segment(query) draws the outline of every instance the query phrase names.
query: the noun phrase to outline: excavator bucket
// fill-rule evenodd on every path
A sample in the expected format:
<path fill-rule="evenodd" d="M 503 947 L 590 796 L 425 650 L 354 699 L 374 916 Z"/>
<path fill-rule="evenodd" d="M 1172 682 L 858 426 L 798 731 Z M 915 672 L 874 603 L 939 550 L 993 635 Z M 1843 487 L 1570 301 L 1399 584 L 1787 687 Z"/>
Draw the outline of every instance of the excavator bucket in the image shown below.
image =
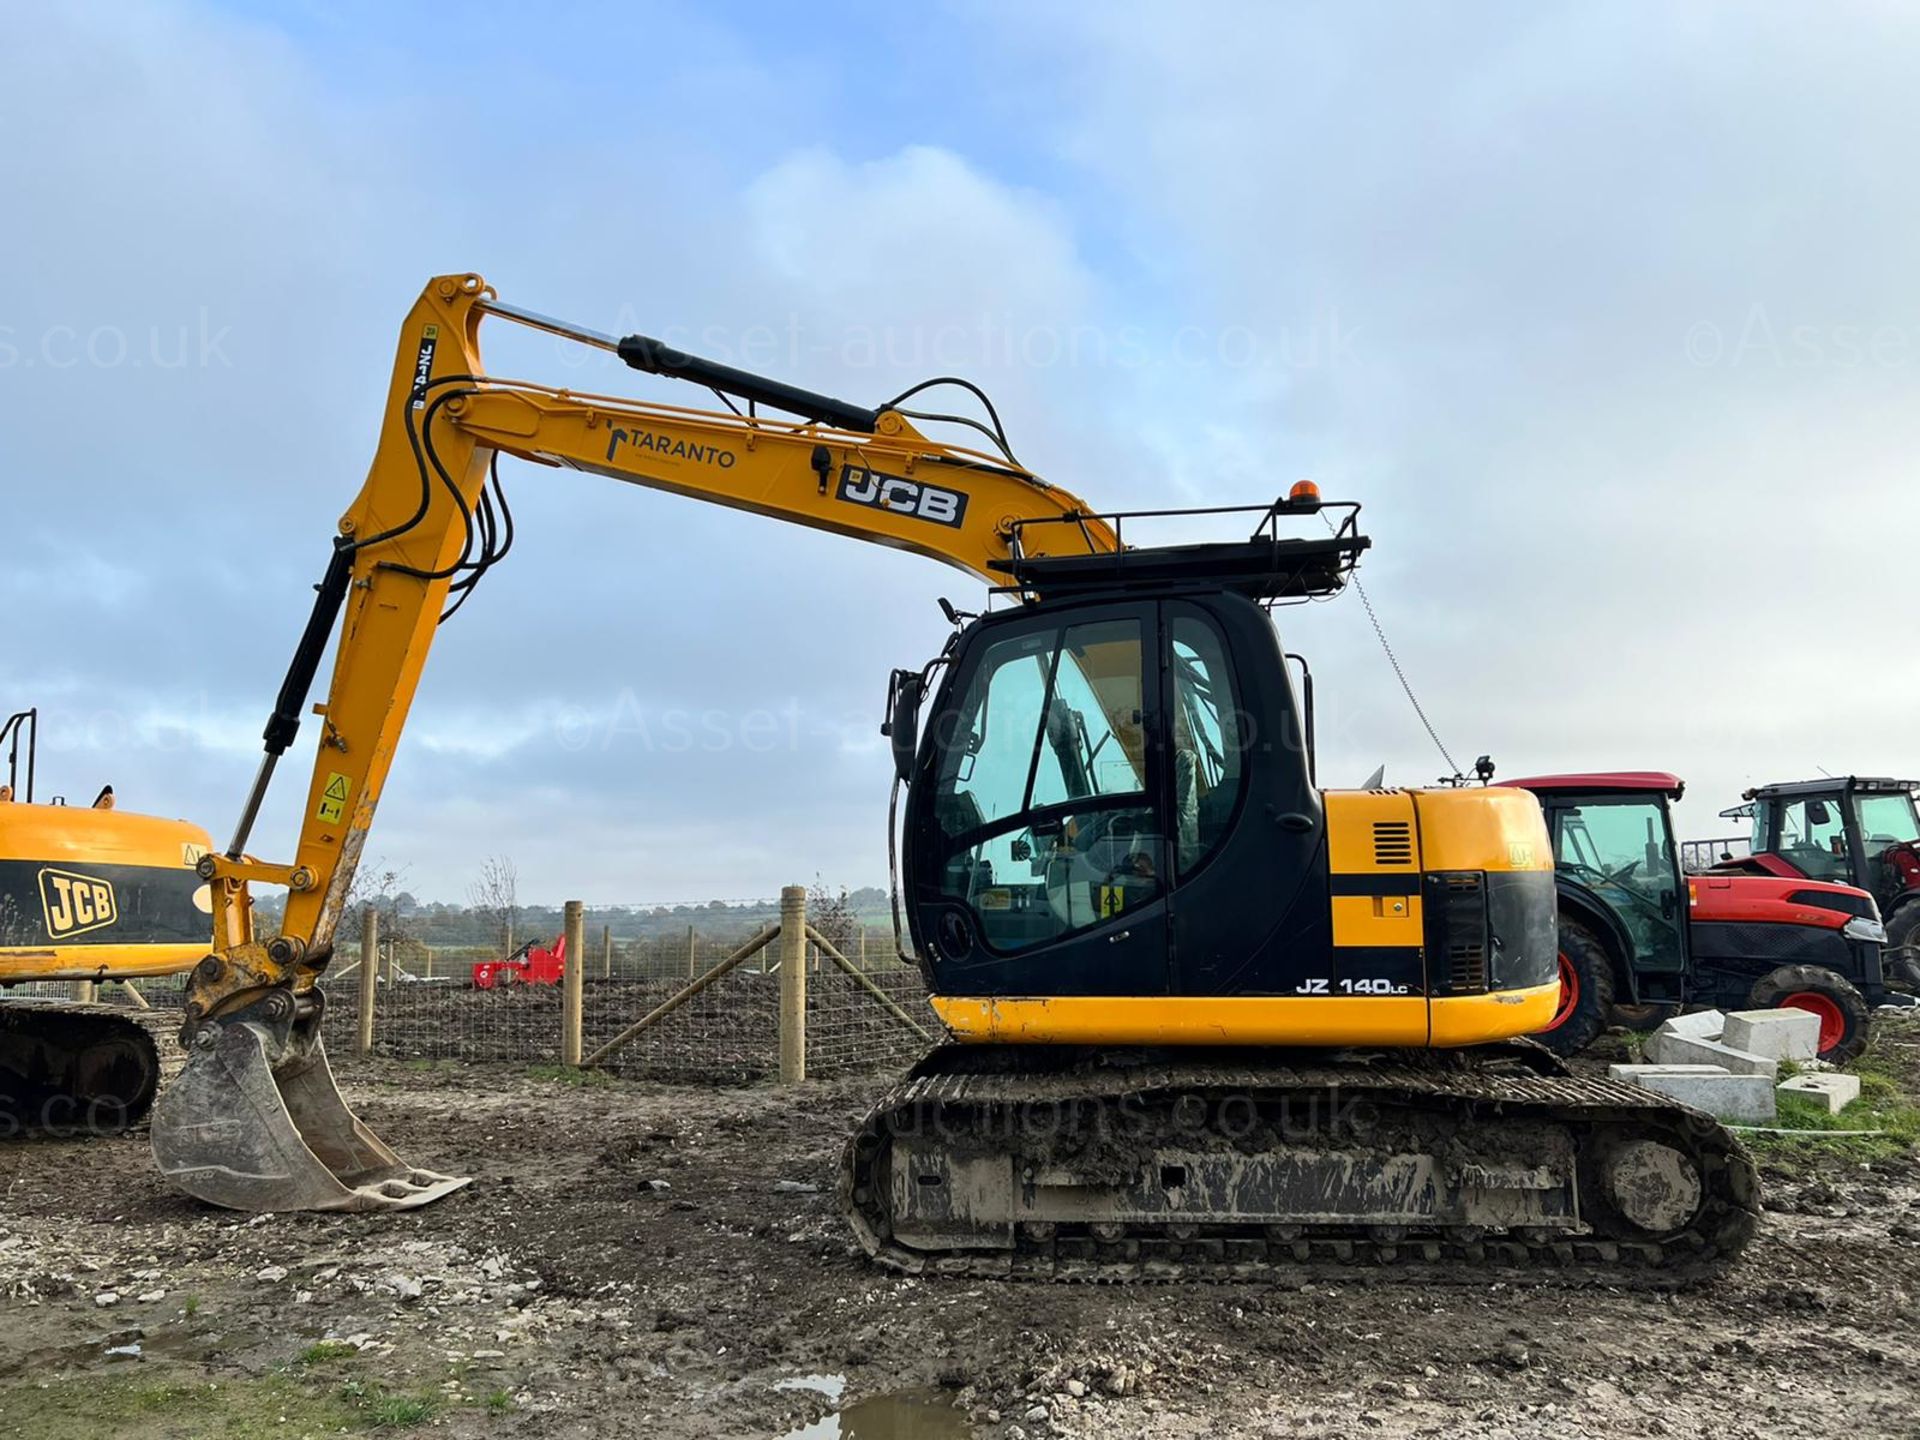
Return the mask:
<path fill-rule="evenodd" d="M 339 1092 L 318 1036 L 276 1065 L 269 1061 L 269 1034 L 258 1024 L 241 1020 L 204 1033 L 190 1050 L 187 1066 L 155 1104 L 151 1143 L 160 1171 L 173 1185 L 208 1203 L 249 1212 L 406 1210 L 429 1204 L 468 1184 L 470 1179 L 415 1169 L 404 1162 L 352 1113 Z"/>

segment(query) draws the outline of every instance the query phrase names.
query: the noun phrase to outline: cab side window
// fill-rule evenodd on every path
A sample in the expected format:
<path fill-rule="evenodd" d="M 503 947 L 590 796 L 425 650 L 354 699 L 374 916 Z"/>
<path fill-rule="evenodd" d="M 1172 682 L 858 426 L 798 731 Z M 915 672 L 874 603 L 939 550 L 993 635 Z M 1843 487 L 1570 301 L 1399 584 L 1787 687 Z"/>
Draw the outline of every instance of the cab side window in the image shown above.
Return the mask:
<path fill-rule="evenodd" d="M 1191 873 L 1220 845 L 1233 818 L 1241 786 L 1244 759 L 1240 717 L 1225 648 L 1214 625 L 1194 616 L 1177 616 L 1170 627 L 1173 709 L 1171 718 L 1174 791 L 1173 827 L 1180 875 Z"/>

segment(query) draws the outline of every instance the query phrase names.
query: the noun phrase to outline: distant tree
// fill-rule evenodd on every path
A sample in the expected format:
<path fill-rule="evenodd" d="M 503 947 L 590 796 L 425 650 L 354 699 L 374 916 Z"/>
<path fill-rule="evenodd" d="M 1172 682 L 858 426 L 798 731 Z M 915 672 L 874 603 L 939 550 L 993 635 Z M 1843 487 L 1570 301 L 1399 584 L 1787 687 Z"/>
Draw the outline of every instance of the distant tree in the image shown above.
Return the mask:
<path fill-rule="evenodd" d="M 479 877 L 469 888 L 470 905 L 483 926 L 488 939 L 497 945 L 501 956 L 512 954 L 520 909 L 517 896 L 517 869 L 510 857 L 492 856 L 484 862 Z"/>
<path fill-rule="evenodd" d="M 859 918 L 848 891 L 844 887 L 832 890 L 817 877 L 807 894 L 807 919 L 810 926 L 849 959 L 857 958 L 859 939 Z"/>
<path fill-rule="evenodd" d="M 418 907 L 412 896 L 405 891 L 406 870 L 382 859 L 361 864 L 356 870 L 337 932 L 338 942 L 358 944 L 363 932 L 365 915 L 370 909 L 378 916 L 378 932 L 383 956 L 394 956 L 396 947 L 404 947 L 419 939 L 414 924 Z M 352 957 L 341 956 L 342 965 Z"/>

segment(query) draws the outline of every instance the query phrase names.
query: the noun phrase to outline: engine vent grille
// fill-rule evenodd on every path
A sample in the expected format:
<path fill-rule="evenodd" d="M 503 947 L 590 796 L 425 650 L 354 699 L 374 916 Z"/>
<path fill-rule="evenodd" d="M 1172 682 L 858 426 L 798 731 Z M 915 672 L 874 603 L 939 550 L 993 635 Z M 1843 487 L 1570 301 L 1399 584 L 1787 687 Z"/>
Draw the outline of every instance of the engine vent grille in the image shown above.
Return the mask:
<path fill-rule="evenodd" d="M 1485 991 L 1487 983 L 1486 950 L 1482 944 L 1457 944 L 1449 946 L 1448 956 L 1450 989 L 1457 994 Z"/>
<path fill-rule="evenodd" d="M 1381 821 L 1373 823 L 1374 862 L 1378 866 L 1408 867 L 1413 864 L 1413 843 L 1410 823 L 1402 821 L 1391 822 Z"/>

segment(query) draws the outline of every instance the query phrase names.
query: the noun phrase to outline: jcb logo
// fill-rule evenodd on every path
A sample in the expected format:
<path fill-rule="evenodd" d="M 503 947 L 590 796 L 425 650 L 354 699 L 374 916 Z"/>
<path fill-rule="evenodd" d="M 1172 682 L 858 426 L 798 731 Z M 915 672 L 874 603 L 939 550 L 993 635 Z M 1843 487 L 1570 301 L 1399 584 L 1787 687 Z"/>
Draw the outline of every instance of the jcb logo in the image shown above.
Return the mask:
<path fill-rule="evenodd" d="M 47 933 L 54 939 L 111 926 L 118 919 L 114 891 L 110 882 L 78 873 L 43 868 L 38 874 Z"/>
<path fill-rule="evenodd" d="M 963 521 L 968 497 L 962 493 L 849 464 L 844 466 L 836 493 L 839 499 L 863 506 L 886 510 L 958 529 Z"/>

